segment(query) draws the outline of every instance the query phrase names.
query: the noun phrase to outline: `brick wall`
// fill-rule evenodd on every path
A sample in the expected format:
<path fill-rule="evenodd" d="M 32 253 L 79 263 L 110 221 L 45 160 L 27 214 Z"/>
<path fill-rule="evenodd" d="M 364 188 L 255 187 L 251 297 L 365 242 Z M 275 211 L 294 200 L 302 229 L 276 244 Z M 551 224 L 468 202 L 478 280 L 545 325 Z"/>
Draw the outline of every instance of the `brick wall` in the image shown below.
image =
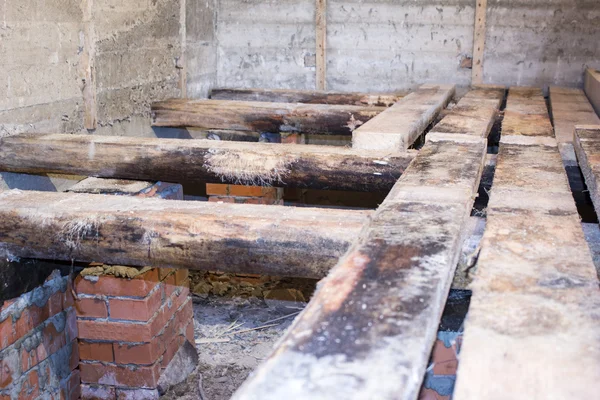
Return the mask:
<path fill-rule="evenodd" d="M 192 302 L 189 296 L 188 270 L 159 269 L 154 268 L 130 280 L 111 276 L 84 277 L 78 276 L 75 281 L 77 320 L 79 339 L 80 366 L 83 399 L 149 399 L 158 398 L 157 383 L 161 374 L 186 339 L 194 344 L 194 332 Z"/>
<path fill-rule="evenodd" d="M 48 399 L 77 399 L 80 395 L 80 377 L 77 368 L 79 359 L 77 341 L 77 326 L 70 277 L 64 277 L 56 270 L 44 284 L 16 299 L 4 302 L 0 309 L 0 400 L 7 400 L 43 398 Z"/>

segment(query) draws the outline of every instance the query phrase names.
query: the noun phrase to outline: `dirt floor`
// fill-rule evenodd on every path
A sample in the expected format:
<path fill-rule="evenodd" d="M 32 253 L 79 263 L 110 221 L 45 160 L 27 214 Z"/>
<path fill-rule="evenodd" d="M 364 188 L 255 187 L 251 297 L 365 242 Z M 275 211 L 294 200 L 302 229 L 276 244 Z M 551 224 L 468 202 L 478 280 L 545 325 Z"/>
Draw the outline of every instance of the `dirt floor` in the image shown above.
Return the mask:
<path fill-rule="evenodd" d="M 295 317 L 305 306 L 315 287 L 316 281 L 293 279 L 282 279 L 245 275 L 208 273 L 191 275 L 191 286 L 193 293 L 196 345 L 199 355 L 199 365 L 195 372 L 184 382 L 171 388 L 161 399 L 177 399 L 227 400 L 240 387 L 252 370 L 268 356 L 275 344 L 289 326 Z"/>

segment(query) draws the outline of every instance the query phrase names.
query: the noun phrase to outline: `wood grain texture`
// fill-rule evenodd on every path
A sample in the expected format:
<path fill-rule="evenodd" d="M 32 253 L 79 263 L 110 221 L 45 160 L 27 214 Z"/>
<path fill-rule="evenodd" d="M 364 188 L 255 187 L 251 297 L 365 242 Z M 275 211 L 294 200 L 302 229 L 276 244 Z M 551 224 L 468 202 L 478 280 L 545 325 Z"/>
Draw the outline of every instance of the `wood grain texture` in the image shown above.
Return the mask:
<path fill-rule="evenodd" d="M 89 262 L 100 260 L 107 264 L 182 268 L 271 275 L 322 278 L 357 237 L 369 213 L 361 211 L 211 203 L 89 194 L 57 193 L 12 190 L 0 194 L 0 242 L 9 253 L 17 257 Z"/>
<path fill-rule="evenodd" d="M 487 28 L 487 0 L 477 0 L 476 3 L 474 29 L 473 54 L 472 75 L 472 84 L 480 84 L 483 82 L 485 43 Z"/>
<path fill-rule="evenodd" d="M 474 89 L 465 94 L 460 100 L 448 113 L 442 120 L 433 127 L 430 133 L 449 133 L 473 135 L 485 138 L 487 137 L 495 121 L 500 106 L 503 100 L 505 93 L 505 89 Z"/>
<path fill-rule="evenodd" d="M 585 93 L 595 110 L 598 115 L 600 115 L 600 71 L 596 70 L 597 69 L 588 68 L 585 74 L 584 89 Z"/>
<path fill-rule="evenodd" d="M 461 135 L 443 136 L 432 134 L 425 145 L 362 232 L 358 240 L 322 283 L 308 306 L 296 320 L 270 357 L 244 384 L 232 399 L 250 400 L 291 399 L 413 399 L 417 398 L 460 251 L 463 229 L 469 216 L 482 171 L 487 141 L 476 136 Z"/>
<path fill-rule="evenodd" d="M 286 103 L 326 104 L 337 105 L 346 105 L 367 106 L 388 107 L 407 95 L 406 92 L 385 94 L 350 93 L 319 91 L 276 89 L 212 89 L 210 99 L 217 100 L 250 101 Z"/>
<path fill-rule="evenodd" d="M 554 137 L 554 131 L 548 115 L 548 110 L 541 88 L 519 87 L 510 87 L 502 127 L 502 135 L 509 135 Z"/>
<path fill-rule="evenodd" d="M 363 152 L 345 148 L 328 146 L 258 143 L 243 143 L 207 140 L 187 140 L 56 134 L 24 134 L 0 139 L 0 171 L 28 173 L 56 173 L 77 174 L 96 177 L 162 181 L 180 183 L 221 183 L 340 190 L 371 191 L 386 191 L 390 189 L 414 157 L 416 152 L 397 154 L 386 152 Z"/>
<path fill-rule="evenodd" d="M 600 121 L 582 89 L 554 87 L 550 87 L 550 98 L 553 122 L 557 143 L 573 143 L 573 139 L 575 130 L 575 125 L 600 125 Z"/>
<path fill-rule="evenodd" d="M 327 61 L 326 57 L 327 37 L 327 0 L 316 0 L 316 6 L 315 10 L 316 40 L 316 90 L 326 90 L 326 77 Z"/>
<path fill-rule="evenodd" d="M 513 132 L 513 126 L 529 123 L 528 114 L 523 114 L 523 121 L 515 121 L 507 132 L 503 129 L 492 190 L 487 212 L 487 225 L 472 287 L 473 293 L 466 321 L 458 372 L 458 378 L 453 398 L 457 400 L 544 399 L 584 399 L 596 397 L 600 387 L 600 294 L 597 275 L 581 225 L 555 139 L 547 137 L 549 120 L 530 127 L 528 138 Z M 539 97 L 536 93 L 528 100 L 519 93 L 517 101 L 511 97 L 516 91 L 511 88 L 507 105 L 536 110 L 539 105 Z"/>
<path fill-rule="evenodd" d="M 422 133 L 448 103 L 455 93 L 455 85 L 423 85 L 414 92 L 405 97 L 368 122 L 362 125 L 353 132 L 353 148 L 368 150 L 406 151 Z"/>
<path fill-rule="evenodd" d="M 597 214 L 600 215 L 600 195 L 599 191 L 600 163 L 600 125 L 594 126 L 577 126 L 575 130 L 575 136 L 574 147 L 578 162 L 585 179 L 585 182 L 595 209 Z"/>
<path fill-rule="evenodd" d="M 182 127 L 193 127 L 205 129 L 228 129 L 244 131 L 267 132 L 277 133 L 282 132 L 291 132 L 313 134 L 350 135 L 355 128 L 363 124 L 380 113 L 385 108 L 341 105 L 276 103 L 212 100 L 172 99 L 152 104 L 152 126 Z"/>

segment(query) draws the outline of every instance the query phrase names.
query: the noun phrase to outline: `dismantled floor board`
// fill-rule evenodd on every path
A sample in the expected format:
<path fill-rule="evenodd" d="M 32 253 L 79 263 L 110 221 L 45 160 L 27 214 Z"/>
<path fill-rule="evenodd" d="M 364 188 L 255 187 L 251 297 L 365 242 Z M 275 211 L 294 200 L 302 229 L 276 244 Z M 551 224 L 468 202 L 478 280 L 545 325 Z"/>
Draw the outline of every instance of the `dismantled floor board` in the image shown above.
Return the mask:
<path fill-rule="evenodd" d="M 597 114 L 600 115 L 600 71 L 589 67 L 586 71 L 585 75 L 584 90 L 590 102 L 593 106 Z"/>
<path fill-rule="evenodd" d="M 589 126 L 577 126 L 575 136 L 574 147 L 578 162 L 585 179 L 585 182 L 595 209 L 597 215 L 600 215 L 600 195 L 599 191 L 600 169 L 600 124 Z"/>
<path fill-rule="evenodd" d="M 343 105 L 370 106 L 387 107 L 393 104 L 406 95 L 406 93 L 378 94 L 356 93 L 349 93 L 318 91 L 275 89 L 212 89 L 210 99 L 219 100 L 252 101 L 267 102 L 288 103 L 324 104 Z"/>
<path fill-rule="evenodd" d="M 438 114 L 448 103 L 455 94 L 455 85 L 423 85 L 414 92 L 408 95 L 366 123 L 357 128 L 353 133 L 353 149 L 371 150 L 406 151 L 434 120 Z"/>
<path fill-rule="evenodd" d="M 386 108 L 369 106 L 281 103 L 216 100 L 171 99 L 152 104 L 152 125 L 166 127 L 193 127 L 205 129 L 229 129 L 233 130 L 276 133 L 283 132 L 292 132 L 309 134 L 350 135 L 354 129 L 382 112 Z"/>
<path fill-rule="evenodd" d="M 398 399 L 413 400 L 417 398 L 462 245 L 461 241 L 481 176 L 486 150 L 486 140 L 475 136 L 431 134 L 422 149 L 363 230 L 359 238 L 322 283 L 307 307 L 294 323 L 273 353 L 244 384 L 232 398 L 245 400 L 294 399 Z"/>
<path fill-rule="evenodd" d="M 550 99 L 556 139 L 558 143 L 573 143 L 574 131 L 575 125 L 600 125 L 600 121 L 584 92 L 580 89 L 555 87 L 550 87 Z"/>
<path fill-rule="evenodd" d="M 522 89 L 510 89 L 507 106 L 507 115 L 512 112 L 512 119 L 502 133 L 492 191 L 487 211 L 487 223 L 472 285 L 473 295 L 465 324 L 457 380 L 453 398 L 457 400 L 521 400 L 542 399 L 547 400 L 596 398 L 600 390 L 600 294 L 598 278 L 583 231 L 556 142 L 548 130 L 549 121 L 542 118 L 540 94 L 532 91 L 530 97 L 523 96 Z M 522 136 L 517 127 L 524 127 L 526 134 Z M 530 115 L 538 115 L 534 124 Z"/>
<path fill-rule="evenodd" d="M 221 183 L 340 190 L 369 191 L 388 191 L 406 168 L 416 153 L 367 152 L 332 146 L 256 143 L 244 143 L 208 140 L 187 140 L 56 134 L 24 134 L 0 139 L 0 171 L 28 173 L 64 173 L 99 177 L 144 180 L 156 180 L 181 183 Z"/>
<path fill-rule="evenodd" d="M 554 133 L 553 128 L 548 115 L 548 109 L 541 88 L 517 87 L 511 87 L 509 93 L 502 126 L 502 135 L 539 136 L 553 137 Z"/>
<path fill-rule="evenodd" d="M 14 257 L 90 262 L 99 260 L 107 264 L 181 268 L 270 275 L 322 278 L 345 252 L 361 230 L 370 212 L 358 211 L 182 201 L 91 194 L 57 193 L 12 190 L 0 193 L 0 250 L 5 250 Z"/>
<path fill-rule="evenodd" d="M 433 127 L 430 133 L 448 133 L 474 135 L 484 138 L 487 137 L 495 121 L 496 116 L 505 94 L 505 89 L 473 89 L 468 92 L 448 113 L 440 122 Z"/>

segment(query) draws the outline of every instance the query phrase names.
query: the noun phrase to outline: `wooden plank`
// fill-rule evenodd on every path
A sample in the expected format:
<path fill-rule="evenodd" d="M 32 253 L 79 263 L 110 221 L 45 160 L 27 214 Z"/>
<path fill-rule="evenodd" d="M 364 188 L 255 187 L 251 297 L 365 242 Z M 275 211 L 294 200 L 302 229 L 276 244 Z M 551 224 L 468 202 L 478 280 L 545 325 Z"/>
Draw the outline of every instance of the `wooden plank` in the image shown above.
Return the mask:
<path fill-rule="evenodd" d="M 353 148 L 367 150 L 406 151 L 424 131 L 437 115 L 448 103 L 455 92 L 455 85 L 423 85 L 419 89 L 405 97 L 384 111 L 379 115 L 356 129 L 353 133 Z"/>
<path fill-rule="evenodd" d="M 181 185 L 177 184 L 162 182 L 148 182 L 135 180 L 109 179 L 90 177 L 79 182 L 67 190 L 67 192 L 74 193 L 105 194 L 125 196 L 146 197 L 152 197 L 173 200 L 183 200 L 183 189 Z"/>
<path fill-rule="evenodd" d="M 482 171 L 487 141 L 476 136 L 431 134 L 425 145 L 362 232 L 358 240 L 322 283 L 308 306 L 296 320 L 275 351 L 242 386 L 232 399 L 383 399 L 416 399 L 435 338 L 440 318 L 460 252 L 463 229 L 467 222 Z"/>
<path fill-rule="evenodd" d="M 208 140 L 187 140 L 55 134 L 24 134 L 0 139 L 0 171 L 28 173 L 64 173 L 109 178 L 148 180 L 182 183 L 221 183 L 340 190 L 371 191 L 388 191 L 415 156 L 415 152 L 396 154 L 389 152 L 367 152 L 338 147 L 285 144 L 257 143 L 242 143 Z"/>
<path fill-rule="evenodd" d="M 487 0 L 477 0 L 475 12 L 474 33 L 472 77 L 472 84 L 479 84 L 483 83 L 483 65 L 485 49 L 486 30 L 487 8 Z"/>
<path fill-rule="evenodd" d="M 585 94 L 581 89 L 554 87 L 550 87 L 550 97 L 552 114 L 556 138 L 559 143 L 573 143 L 575 125 L 589 125 L 600 124 L 600 120 L 588 100 Z"/>
<path fill-rule="evenodd" d="M 250 102 L 219 100 L 206 100 L 172 99 L 152 104 L 152 126 L 187 127 L 195 127 L 205 129 L 230 129 L 244 131 L 269 132 L 275 133 L 284 132 L 292 132 L 314 134 L 350 135 L 355 128 L 363 124 L 380 113 L 385 108 L 341 105 L 305 104 Z"/>
<path fill-rule="evenodd" d="M 575 135 L 574 148 L 583 176 L 597 215 L 600 215 L 600 198 L 599 187 L 600 165 L 600 125 L 592 125 L 588 126 L 577 126 L 575 130 Z"/>
<path fill-rule="evenodd" d="M 600 388 L 600 295 L 597 276 L 572 196 L 555 139 L 547 136 L 549 121 L 540 120 L 528 128 L 529 137 L 514 133 L 513 126 L 529 124 L 528 114 L 522 114 L 524 120 L 512 122 L 508 131 L 503 130 L 492 191 L 487 211 L 487 224 L 472 286 L 473 294 L 466 321 L 458 372 L 458 378 L 453 398 L 458 400 L 483 399 L 576 399 L 595 398 Z M 537 109 L 540 97 L 535 92 L 528 103 L 522 91 L 510 89 L 507 110 Z"/>
<path fill-rule="evenodd" d="M 478 136 L 483 138 L 487 137 L 495 121 L 497 113 L 499 109 L 505 94 L 505 89 L 475 89 L 468 92 L 448 113 L 440 122 L 433 127 L 430 133 L 448 133 L 465 134 Z"/>
<path fill-rule="evenodd" d="M 585 75 L 584 90 L 590 102 L 593 106 L 597 114 L 600 115 L 600 71 L 589 67 L 586 71 Z"/>
<path fill-rule="evenodd" d="M 11 190 L 0 194 L 0 248 L 17 257 L 80 261 L 84 262 L 101 261 L 107 264 L 182 268 L 271 275 L 322 278 L 344 253 L 360 231 L 370 212 L 359 211 L 197 202 L 89 194 L 57 193 Z"/>
<path fill-rule="evenodd" d="M 327 33 L 327 0 L 316 0 L 316 90 L 326 90 L 326 55 Z"/>
<path fill-rule="evenodd" d="M 554 131 L 548 115 L 548 111 L 546 103 L 540 88 L 519 87 L 510 87 L 509 93 L 502 126 L 502 135 L 509 135 L 534 136 L 554 138 Z"/>
<path fill-rule="evenodd" d="M 388 107 L 404 97 L 407 93 L 374 94 L 364 93 L 350 93 L 318 91 L 276 89 L 212 89 L 210 98 L 216 100 L 253 101 L 265 102 L 290 103 L 322 104 L 343 105 L 369 106 Z"/>

